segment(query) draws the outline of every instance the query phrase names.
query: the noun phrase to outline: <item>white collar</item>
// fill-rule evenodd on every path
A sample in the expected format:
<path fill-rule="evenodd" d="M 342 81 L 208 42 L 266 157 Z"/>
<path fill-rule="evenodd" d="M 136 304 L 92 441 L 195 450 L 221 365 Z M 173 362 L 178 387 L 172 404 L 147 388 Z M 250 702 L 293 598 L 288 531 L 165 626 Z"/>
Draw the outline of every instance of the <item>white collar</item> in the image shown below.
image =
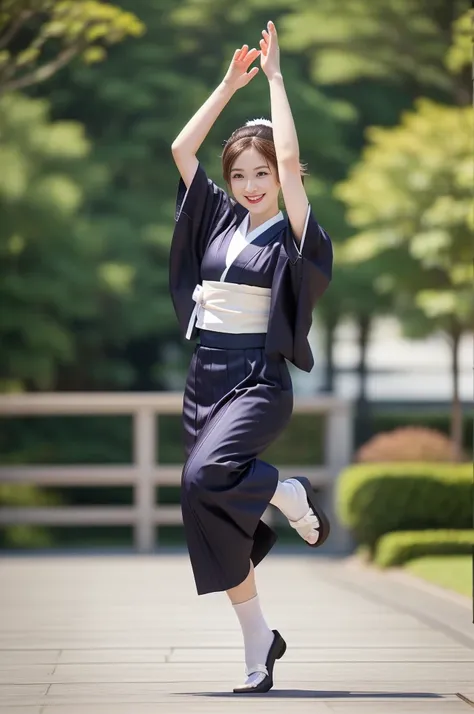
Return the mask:
<path fill-rule="evenodd" d="M 259 236 L 268 229 L 275 224 L 284 219 L 283 213 L 280 210 L 277 215 L 269 219 L 251 231 L 247 233 L 250 218 L 250 214 L 248 212 L 238 228 L 239 231 L 248 243 L 252 242 Z"/>

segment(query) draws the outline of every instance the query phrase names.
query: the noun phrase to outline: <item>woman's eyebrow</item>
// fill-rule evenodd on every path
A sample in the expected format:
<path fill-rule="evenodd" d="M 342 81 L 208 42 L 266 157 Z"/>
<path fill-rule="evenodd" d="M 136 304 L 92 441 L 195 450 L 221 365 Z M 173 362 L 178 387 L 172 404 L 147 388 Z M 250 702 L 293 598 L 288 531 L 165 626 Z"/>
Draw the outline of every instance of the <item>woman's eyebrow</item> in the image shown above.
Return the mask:
<path fill-rule="evenodd" d="M 259 166 L 254 168 L 253 170 L 256 170 L 264 168 L 268 169 L 269 168 L 266 164 L 265 166 Z M 244 169 L 234 167 L 231 171 L 244 171 Z"/>

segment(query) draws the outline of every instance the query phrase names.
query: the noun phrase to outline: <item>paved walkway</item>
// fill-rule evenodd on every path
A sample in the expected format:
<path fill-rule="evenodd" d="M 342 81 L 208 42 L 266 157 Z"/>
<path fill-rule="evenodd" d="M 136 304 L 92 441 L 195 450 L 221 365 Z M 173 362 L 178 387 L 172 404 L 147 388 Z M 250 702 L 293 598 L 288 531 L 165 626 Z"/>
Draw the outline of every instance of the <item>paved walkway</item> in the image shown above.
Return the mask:
<path fill-rule="evenodd" d="M 178 714 L 242 712 L 301 714 L 469 714 L 474 708 L 458 695 L 474 700 L 474 629 L 470 607 L 343 562 L 311 555 L 273 555 L 257 569 L 260 591 L 270 626 L 277 627 L 288 641 L 288 652 L 275 669 L 276 688 L 268 694 L 250 699 L 228 694 L 232 686 L 242 680 L 242 646 L 237 621 L 223 593 L 197 598 L 186 554 L 149 557 L 30 557 L 0 559 L 0 714 Z"/>

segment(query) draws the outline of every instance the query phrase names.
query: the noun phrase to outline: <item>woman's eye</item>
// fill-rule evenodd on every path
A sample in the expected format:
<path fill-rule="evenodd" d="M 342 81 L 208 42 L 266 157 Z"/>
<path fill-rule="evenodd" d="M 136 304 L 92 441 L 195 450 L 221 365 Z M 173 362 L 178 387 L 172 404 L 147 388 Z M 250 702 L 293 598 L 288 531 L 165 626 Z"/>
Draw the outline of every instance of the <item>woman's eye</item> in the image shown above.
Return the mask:
<path fill-rule="evenodd" d="M 261 176 L 265 176 L 268 175 L 268 172 L 264 171 L 260 171 L 259 173 L 258 171 L 257 177 Z"/>
<path fill-rule="evenodd" d="M 232 177 L 232 179 L 237 179 L 242 178 L 242 174 L 234 174 Z"/>

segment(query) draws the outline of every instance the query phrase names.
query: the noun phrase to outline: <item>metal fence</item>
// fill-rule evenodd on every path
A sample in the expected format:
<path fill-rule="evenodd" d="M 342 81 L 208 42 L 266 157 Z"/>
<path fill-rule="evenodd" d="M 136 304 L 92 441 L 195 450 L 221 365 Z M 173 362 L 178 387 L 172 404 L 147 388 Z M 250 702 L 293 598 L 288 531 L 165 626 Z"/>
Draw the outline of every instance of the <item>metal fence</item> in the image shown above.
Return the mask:
<path fill-rule="evenodd" d="M 160 415 L 180 414 L 182 406 L 182 393 L 165 392 L 158 393 L 49 393 L 0 396 L 0 413 L 2 417 L 70 415 L 133 415 L 133 459 L 130 465 L 70 466 L 63 465 L 37 466 L 8 465 L 0 467 L 0 482 L 19 483 L 33 483 L 39 486 L 133 486 L 133 506 L 53 507 L 3 507 L 0 511 L 0 526 L 12 524 L 75 525 L 82 526 L 131 525 L 134 529 L 134 540 L 137 551 L 150 553 L 156 546 L 156 526 L 182 524 L 180 506 L 156 504 L 156 488 L 162 486 L 178 486 L 180 482 L 182 465 L 164 465 L 159 462 L 157 431 Z M 284 465 L 280 467 L 280 479 L 294 475 L 306 475 L 319 488 L 332 521 L 331 551 L 345 551 L 349 543 L 347 535 L 337 522 L 334 513 L 334 482 L 340 470 L 351 461 L 352 449 L 352 410 L 350 402 L 330 395 L 322 395 L 317 397 L 295 399 L 294 414 L 325 414 L 325 460 L 323 465 L 307 467 Z M 272 510 L 270 507 L 264 517 L 267 522 L 272 520 Z"/>

